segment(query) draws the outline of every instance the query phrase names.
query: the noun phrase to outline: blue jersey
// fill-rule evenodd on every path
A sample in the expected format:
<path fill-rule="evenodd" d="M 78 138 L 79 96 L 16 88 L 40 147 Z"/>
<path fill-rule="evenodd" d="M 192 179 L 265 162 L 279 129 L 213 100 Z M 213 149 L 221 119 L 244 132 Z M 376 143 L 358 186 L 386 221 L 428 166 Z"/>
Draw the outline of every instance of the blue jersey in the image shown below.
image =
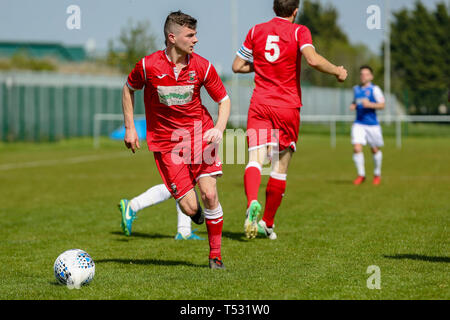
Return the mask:
<path fill-rule="evenodd" d="M 366 87 L 358 86 L 354 86 L 354 99 L 353 103 L 357 104 L 356 105 L 356 118 L 355 123 L 366 125 L 379 125 L 377 118 L 375 109 L 368 108 L 364 108 L 362 104 L 363 99 L 367 99 L 373 103 L 384 103 L 384 98 L 383 94 L 381 90 L 377 85 L 370 84 Z"/>

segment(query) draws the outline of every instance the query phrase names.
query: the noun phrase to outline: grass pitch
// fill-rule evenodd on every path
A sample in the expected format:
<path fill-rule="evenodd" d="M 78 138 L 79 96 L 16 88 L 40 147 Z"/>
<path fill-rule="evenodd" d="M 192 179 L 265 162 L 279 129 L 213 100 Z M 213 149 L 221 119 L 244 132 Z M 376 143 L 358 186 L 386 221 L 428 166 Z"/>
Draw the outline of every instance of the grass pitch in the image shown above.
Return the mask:
<path fill-rule="evenodd" d="M 372 157 L 365 149 L 368 182 L 357 188 L 351 183 L 356 174 L 351 155 L 351 147 L 347 136 L 338 137 L 336 150 L 330 149 L 328 136 L 303 133 L 289 171 L 286 194 L 276 218 L 277 241 L 260 238 L 248 240 L 242 235 L 246 202 L 243 187 L 244 165 L 224 165 L 224 175 L 219 181 L 220 200 L 225 213 L 222 252 L 227 271 L 212 271 L 207 267 L 208 241 L 174 241 L 177 220 L 174 200 L 140 212 L 133 228 L 133 236 L 127 238 L 121 234 L 119 213 L 116 206 L 120 198 L 130 198 L 161 182 L 152 155 L 144 148 L 134 155 L 124 149 L 123 143 L 103 140 L 100 150 L 93 150 L 90 139 L 73 140 L 50 144 L 0 144 L 0 260 L 0 299 L 450 299 L 449 281 L 450 163 L 450 138 L 410 137 L 404 140 L 402 150 L 395 148 L 395 139 L 387 136 L 384 157 L 382 186 L 371 186 Z M 56 283 L 53 273 L 53 262 L 59 254 L 70 248 L 85 249 L 96 262 L 96 274 L 93 282 L 80 290 L 70 290 Z M 377 265 L 381 272 L 381 290 L 367 289 L 367 267 Z M 264 193 L 267 177 L 263 177 L 260 198 L 264 204 Z M 198 233 L 206 238 L 206 226 L 201 225 Z"/>

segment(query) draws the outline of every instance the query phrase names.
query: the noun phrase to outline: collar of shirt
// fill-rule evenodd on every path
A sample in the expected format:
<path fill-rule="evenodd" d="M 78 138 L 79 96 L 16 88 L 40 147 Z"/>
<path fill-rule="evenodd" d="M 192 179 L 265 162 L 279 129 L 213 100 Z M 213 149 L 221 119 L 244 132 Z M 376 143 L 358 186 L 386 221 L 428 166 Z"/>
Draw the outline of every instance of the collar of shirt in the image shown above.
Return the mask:
<path fill-rule="evenodd" d="M 277 16 L 273 18 L 276 19 L 280 19 L 286 21 L 290 23 L 289 19 L 287 18 Z"/>
<path fill-rule="evenodd" d="M 167 60 L 172 67 L 174 72 L 175 77 L 176 81 L 177 79 L 178 81 L 179 73 L 176 67 L 175 63 L 173 63 L 170 59 L 170 58 L 167 53 L 167 47 L 164 51 L 164 53 L 166 57 Z M 187 64 L 186 66 L 182 68 L 182 70 L 189 67 L 190 62 L 191 58 L 189 54 L 187 56 Z"/>

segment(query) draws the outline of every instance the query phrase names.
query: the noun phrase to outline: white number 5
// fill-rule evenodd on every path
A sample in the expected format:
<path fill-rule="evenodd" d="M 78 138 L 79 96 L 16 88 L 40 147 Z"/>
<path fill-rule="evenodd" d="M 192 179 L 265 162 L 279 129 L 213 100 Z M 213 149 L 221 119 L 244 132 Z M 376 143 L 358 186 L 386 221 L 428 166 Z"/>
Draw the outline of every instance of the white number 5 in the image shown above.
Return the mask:
<path fill-rule="evenodd" d="M 265 50 L 266 50 L 265 54 L 265 58 L 270 62 L 274 62 L 279 58 L 280 54 L 280 49 L 277 43 L 278 41 L 279 43 L 279 36 L 269 35 L 267 39 Z M 269 53 L 273 48 L 273 54 Z"/>

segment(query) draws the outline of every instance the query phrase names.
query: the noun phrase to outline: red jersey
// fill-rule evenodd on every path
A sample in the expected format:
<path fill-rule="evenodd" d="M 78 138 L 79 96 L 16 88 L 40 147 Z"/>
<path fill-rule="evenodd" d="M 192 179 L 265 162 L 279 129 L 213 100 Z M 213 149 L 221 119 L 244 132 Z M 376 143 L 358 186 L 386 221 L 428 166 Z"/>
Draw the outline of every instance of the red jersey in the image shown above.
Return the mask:
<path fill-rule="evenodd" d="M 186 134 L 176 134 L 176 141 L 171 140 L 173 131 L 189 134 L 192 141 L 195 132 L 199 132 L 199 125 L 202 125 L 202 133 L 214 127 L 212 119 L 206 108 L 202 104 L 200 90 L 203 85 L 212 99 L 218 103 L 228 99 L 226 90 L 214 67 L 209 61 L 194 53 L 188 56 L 188 64 L 177 75 L 175 64 L 171 62 L 165 51 L 161 50 L 143 58 L 136 65 L 129 75 L 127 81 L 128 87 L 133 90 L 139 90 L 144 88 L 144 98 L 147 126 L 147 141 L 150 151 L 170 151 Z"/>
<path fill-rule="evenodd" d="M 298 108 L 302 107 L 301 98 L 300 77 L 302 49 L 308 46 L 313 46 L 310 30 L 305 26 L 292 23 L 286 19 L 280 17 L 276 17 L 269 21 L 255 26 L 248 32 L 244 44 L 237 53 L 239 57 L 254 64 L 255 74 L 255 87 L 252 98 L 251 103 L 257 105 L 261 104 L 280 107 L 293 108 Z"/>

